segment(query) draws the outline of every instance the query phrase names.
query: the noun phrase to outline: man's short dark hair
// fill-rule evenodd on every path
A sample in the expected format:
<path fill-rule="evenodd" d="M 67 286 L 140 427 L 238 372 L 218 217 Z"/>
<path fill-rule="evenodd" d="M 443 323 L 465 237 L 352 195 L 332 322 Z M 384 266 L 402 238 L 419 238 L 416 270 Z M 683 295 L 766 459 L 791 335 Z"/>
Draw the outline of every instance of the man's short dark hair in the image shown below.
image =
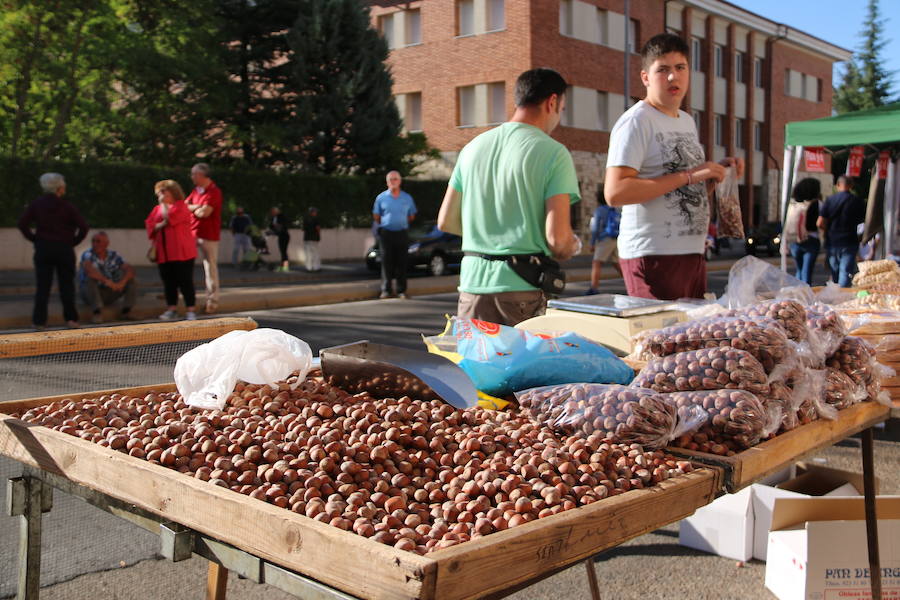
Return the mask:
<path fill-rule="evenodd" d="M 561 97 L 565 94 L 568 85 L 561 75 L 555 70 L 548 68 L 537 68 L 526 71 L 519 76 L 516 82 L 515 93 L 515 104 L 519 107 L 537 106 L 555 94 Z"/>
<path fill-rule="evenodd" d="M 682 54 L 686 58 L 690 58 L 690 50 L 684 39 L 676 35 L 669 33 L 663 33 L 652 37 L 645 43 L 641 51 L 641 64 L 643 70 L 647 71 L 654 61 L 667 54 L 675 52 Z"/>

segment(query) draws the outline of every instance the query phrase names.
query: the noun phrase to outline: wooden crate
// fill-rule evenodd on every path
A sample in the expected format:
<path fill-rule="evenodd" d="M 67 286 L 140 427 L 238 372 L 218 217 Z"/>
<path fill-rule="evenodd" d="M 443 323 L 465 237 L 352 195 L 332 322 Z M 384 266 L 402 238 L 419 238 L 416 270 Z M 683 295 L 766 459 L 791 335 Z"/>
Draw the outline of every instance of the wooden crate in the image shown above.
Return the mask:
<path fill-rule="evenodd" d="M 728 492 L 733 493 L 792 464 L 813 453 L 887 419 L 890 412 L 889 408 L 875 402 L 862 402 L 839 412 L 838 420 L 818 420 L 777 436 L 733 456 L 727 457 L 673 447 L 666 448 L 667 452 L 685 457 L 695 462 L 724 468 L 725 487 Z"/>
<path fill-rule="evenodd" d="M 27 423 L 4 414 L 66 398 L 90 398 L 108 391 L 0 403 L 0 454 L 63 477 L 146 510 L 361 598 L 449 599 L 476 598 L 534 581 L 605 549 L 685 517 L 712 501 L 722 487 L 722 470 L 705 467 L 648 489 L 637 490 L 423 556 L 395 549 L 292 512 L 148 462 L 48 428 Z M 128 394 L 170 390 L 173 386 L 148 386 L 117 391 Z"/>

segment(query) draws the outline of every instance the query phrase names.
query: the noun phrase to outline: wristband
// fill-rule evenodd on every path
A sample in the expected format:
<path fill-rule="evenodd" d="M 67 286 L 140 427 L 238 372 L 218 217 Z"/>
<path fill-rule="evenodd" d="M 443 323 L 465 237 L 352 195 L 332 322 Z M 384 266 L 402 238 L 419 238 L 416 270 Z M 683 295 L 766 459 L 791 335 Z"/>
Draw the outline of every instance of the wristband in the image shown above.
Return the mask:
<path fill-rule="evenodd" d="M 687 185 L 692 185 L 693 183 L 692 177 L 692 173 L 689 171 L 685 171 L 685 172 L 687 176 Z"/>

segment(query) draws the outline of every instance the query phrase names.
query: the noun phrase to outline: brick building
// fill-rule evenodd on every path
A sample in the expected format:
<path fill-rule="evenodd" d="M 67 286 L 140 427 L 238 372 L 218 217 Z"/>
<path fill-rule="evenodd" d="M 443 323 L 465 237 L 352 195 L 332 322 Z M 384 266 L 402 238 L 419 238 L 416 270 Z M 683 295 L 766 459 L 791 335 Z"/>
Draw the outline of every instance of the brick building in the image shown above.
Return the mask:
<path fill-rule="evenodd" d="M 565 115 L 554 136 L 572 151 L 584 199 L 575 224 L 586 222 L 602 186 L 610 129 L 629 103 L 645 96 L 640 79 L 639 47 L 651 36 L 666 30 L 683 36 L 691 48 L 692 82 L 684 108 L 693 115 L 709 159 L 743 155 L 748 167 L 741 191 L 747 225 L 776 218 L 785 122 L 831 115 L 832 63 L 850 58 L 848 50 L 720 0 L 631 0 L 626 20 L 624 0 L 371 0 L 373 25 L 383 33 L 391 49 L 389 60 L 394 79 L 394 92 L 407 131 L 423 131 L 432 145 L 441 151 L 444 160 L 428 166 L 431 176 L 447 177 L 459 150 L 473 137 L 512 115 L 514 81 L 522 71 L 542 65 L 557 69 L 570 84 Z M 626 83 L 626 42 L 629 50 Z"/>

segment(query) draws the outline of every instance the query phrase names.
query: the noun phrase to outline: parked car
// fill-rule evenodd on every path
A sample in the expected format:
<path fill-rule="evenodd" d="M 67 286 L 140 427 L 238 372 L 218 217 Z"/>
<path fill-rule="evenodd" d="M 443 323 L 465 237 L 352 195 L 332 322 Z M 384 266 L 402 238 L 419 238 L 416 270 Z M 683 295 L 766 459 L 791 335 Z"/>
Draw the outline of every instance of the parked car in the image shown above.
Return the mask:
<path fill-rule="evenodd" d="M 777 221 L 773 221 L 762 224 L 750 231 L 745 243 L 746 253 L 748 255 L 756 256 L 758 252 L 764 251 L 770 256 L 775 256 L 780 253 L 781 231 L 781 223 Z"/>
<path fill-rule="evenodd" d="M 437 228 L 436 221 L 427 221 L 419 225 L 413 225 L 409 232 L 410 244 L 408 250 L 408 265 L 410 269 L 425 267 L 431 275 L 439 276 L 447 274 L 450 268 L 458 268 L 463 256 L 462 247 L 462 237 L 441 231 Z M 381 250 L 377 241 L 366 253 L 365 258 L 367 267 L 374 272 L 381 269 Z"/>

